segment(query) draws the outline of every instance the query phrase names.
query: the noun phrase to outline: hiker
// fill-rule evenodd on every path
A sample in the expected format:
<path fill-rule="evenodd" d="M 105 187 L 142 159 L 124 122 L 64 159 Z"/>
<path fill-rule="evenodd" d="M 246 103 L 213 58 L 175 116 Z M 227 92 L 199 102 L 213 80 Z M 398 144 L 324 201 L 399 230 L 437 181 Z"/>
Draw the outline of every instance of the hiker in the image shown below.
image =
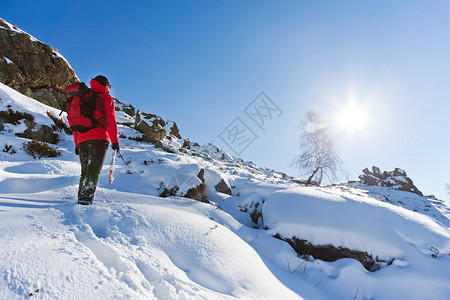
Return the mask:
<path fill-rule="evenodd" d="M 105 76 L 99 75 L 90 81 L 91 90 L 97 94 L 96 102 L 97 102 L 94 115 L 101 116 L 96 127 L 91 129 L 84 133 L 74 131 L 75 153 L 80 156 L 81 170 L 81 175 L 79 184 L 78 199 L 78 204 L 85 205 L 89 205 L 93 203 L 94 194 L 97 186 L 100 174 L 106 155 L 109 143 L 111 141 L 113 150 L 119 150 L 119 145 L 117 124 L 115 114 L 115 107 L 113 99 L 109 94 L 109 90 L 111 86 L 108 80 Z"/>

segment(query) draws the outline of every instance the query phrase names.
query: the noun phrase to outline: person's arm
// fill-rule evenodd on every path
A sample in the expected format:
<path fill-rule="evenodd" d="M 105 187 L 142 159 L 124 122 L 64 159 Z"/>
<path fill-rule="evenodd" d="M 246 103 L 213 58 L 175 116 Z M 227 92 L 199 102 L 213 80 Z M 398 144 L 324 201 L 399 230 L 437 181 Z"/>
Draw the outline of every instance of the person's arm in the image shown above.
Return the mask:
<path fill-rule="evenodd" d="M 107 119 L 107 130 L 110 137 L 111 141 L 112 144 L 117 143 L 118 145 L 119 141 L 118 136 L 118 131 L 115 112 L 115 108 L 114 101 L 112 97 L 108 95 L 108 96 L 105 102 L 106 115 Z"/>
<path fill-rule="evenodd" d="M 73 135 L 75 145 L 76 149 L 78 146 L 78 132 L 75 132 L 74 130 Z"/>
<path fill-rule="evenodd" d="M 78 132 L 75 132 L 74 130 L 73 135 L 75 146 L 75 154 L 77 155 L 79 154 L 78 147 Z"/>

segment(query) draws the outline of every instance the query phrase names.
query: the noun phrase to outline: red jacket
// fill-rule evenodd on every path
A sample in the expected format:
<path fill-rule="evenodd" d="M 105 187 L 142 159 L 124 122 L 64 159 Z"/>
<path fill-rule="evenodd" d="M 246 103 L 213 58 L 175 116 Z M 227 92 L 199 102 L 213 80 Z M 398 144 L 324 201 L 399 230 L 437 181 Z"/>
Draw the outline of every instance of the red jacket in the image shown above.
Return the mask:
<path fill-rule="evenodd" d="M 95 80 L 91 80 L 90 85 L 92 90 L 98 92 L 98 97 L 102 98 L 104 103 L 105 119 L 105 128 L 99 127 L 92 129 L 85 133 L 73 132 L 74 136 L 75 147 L 78 147 L 79 143 L 90 140 L 106 140 L 112 143 L 119 143 L 118 136 L 118 132 L 115 113 L 115 107 L 113 99 L 109 94 L 109 92 L 107 88 L 99 83 Z"/>

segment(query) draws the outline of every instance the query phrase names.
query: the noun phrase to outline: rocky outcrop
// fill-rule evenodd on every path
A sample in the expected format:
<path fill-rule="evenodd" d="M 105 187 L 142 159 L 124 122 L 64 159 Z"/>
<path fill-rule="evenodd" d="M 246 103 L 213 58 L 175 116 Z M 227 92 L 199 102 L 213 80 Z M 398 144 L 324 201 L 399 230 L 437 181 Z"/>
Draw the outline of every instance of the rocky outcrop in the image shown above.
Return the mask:
<path fill-rule="evenodd" d="M 165 138 L 167 133 L 175 137 L 180 139 L 179 130 L 175 122 L 170 121 L 166 122 L 160 117 L 154 114 L 148 112 L 142 111 L 137 111 L 135 118 L 135 129 L 143 134 L 143 140 L 150 142 L 156 142 L 161 140 Z"/>
<path fill-rule="evenodd" d="M 68 63 L 58 52 L 58 51 L 39 41 L 27 33 L 0 18 L 0 82 L 5 84 L 26 95 L 52 107 L 59 108 L 61 104 L 65 101 L 65 96 L 64 91 L 66 86 L 77 81 L 78 79 L 75 73 Z"/>
<path fill-rule="evenodd" d="M 126 104 L 115 98 L 114 99 L 115 103 L 115 107 L 116 111 L 122 111 L 132 117 L 135 117 L 136 112 L 134 106 L 130 104 Z"/>
<path fill-rule="evenodd" d="M 360 175 L 359 178 L 362 183 L 368 185 L 373 186 L 392 187 L 399 190 L 411 192 L 423 196 L 422 192 L 414 185 L 412 180 L 407 176 L 405 171 L 401 169 L 397 168 L 393 171 L 387 172 L 388 171 L 381 172 L 378 167 L 373 166 L 371 171 L 367 168 L 361 171 L 364 173 Z"/>
<path fill-rule="evenodd" d="M 164 129 L 165 123 L 162 119 L 154 114 L 142 111 L 137 111 L 135 119 L 135 129 L 142 133 L 145 140 L 151 142 L 155 142 L 161 140 L 165 137 L 166 133 Z"/>
<path fill-rule="evenodd" d="M 193 174 L 187 173 L 180 173 L 173 177 L 167 184 L 163 182 L 161 183 L 159 196 L 162 197 L 177 196 L 192 199 L 203 202 L 209 203 L 206 196 L 206 186 L 198 177 Z"/>

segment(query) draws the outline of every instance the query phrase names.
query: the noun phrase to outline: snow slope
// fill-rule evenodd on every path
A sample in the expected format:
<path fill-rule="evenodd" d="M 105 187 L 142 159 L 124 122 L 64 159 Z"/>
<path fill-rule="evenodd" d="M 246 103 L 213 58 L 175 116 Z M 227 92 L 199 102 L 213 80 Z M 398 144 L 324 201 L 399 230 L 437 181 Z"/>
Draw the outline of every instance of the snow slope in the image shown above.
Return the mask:
<path fill-rule="evenodd" d="M 435 222 L 432 218 L 367 197 L 355 196 L 346 192 L 332 191 L 321 188 L 303 187 L 279 191 L 273 194 L 265 201 L 262 211 L 265 224 L 269 229 L 269 233 L 278 234 L 285 238 L 295 237 L 307 240 L 314 245 L 332 245 L 365 252 L 392 265 L 381 264 L 382 269 L 371 274 L 353 261 L 343 262 L 342 269 L 334 274 L 337 281 L 348 276 L 353 278 L 352 284 L 357 284 L 362 293 L 372 289 L 377 291 L 365 294 L 369 298 L 376 296 L 382 299 L 402 299 L 407 295 L 406 299 L 444 299 L 448 294 L 448 281 L 439 281 L 439 278 L 448 279 L 450 244 L 450 233 L 448 229 Z M 385 290 L 387 286 L 396 287 L 409 286 L 413 282 L 421 289 L 410 289 L 409 294 L 401 288 Z M 408 283 L 405 283 L 404 273 L 408 273 Z M 340 284 L 348 284 L 344 278 Z M 328 273 L 326 268 L 320 271 Z"/>
<path fill-rule="evenodd" d="M 66 199 L 72 199 L 76 187 L 72 186 L 65 189 L 28 194 L 4 194 L 0 197 L 2 234 L 0 238 L 2 246 L 0 257 L 2 277 L 0 284 L 0 298 L 5 299 L 19 298 L 39 289 L 39 294 L 51 299 L 228 299 L 236 298 L 259 299 L 274 299 L 279 296 L 285 299 L 300 299 L 275 278 L 254 250 L 229 229 L 210 219 L 207 215 L 215 215 L 224 222 L 225 213 L 215 213 L 213 208 L 197 202 L 186 208 L 181 208 L 173 202 L 157 197 L 106 190 L 100 190 L 96 205 L 89 207 L 81 207 Z"/>
<path fill-rule="evenodd" d="M 94 204 L 85 208 L 75 205 L 80 168 L 70 136 L 60 132 L 60 142 L 56 146 L 62 153 L 61 157 L 34 159 L 23 151 L 23 143 L 28 140 L 15 136 L 21 125 L 8 125 L 0 135 L 0 181 L 0 299 L 23 299 L 31 294 L 39 299 L 333 299 L 449 299 L 449 252 L 448 206 L 440 202 L 436 204 L 425 197 L 420 198 L 429 209 L 416 212 L 392 204 L 405 199 L 406 195 L 390 189 L 367 190 L 365 186 L 303 187 L 284 174 L 262 168 L 230 156 L 211 144 L 181 149 L 182 141 L 175 139 L 163 141 L 170 152 L 127 138 L 138 137 L 140 133 L 124 125 L 119 128 L 124 161 L 118 160 L 114 184 L 108 185 L 106 165 L 102 173 Z M 346 258 L 328 263 L 311 257 L 300 258 L 289 244 L 272 236 L 277 234 L 287 238 L 293 237 L 304 238 L 315 244 L 329 244 L 361 250 L 390 262 L 377 271 L 369 273 L 357 260 Z M 167 186 L 198 174 L 203 168 L 209 204 L 178 197 L 158 198 L 162 182 Z M 50 126 L 52 121 L 46 117 L 47 110 L 59 113 L 0 84 L 0 111 L 9 108 L 33 114 L 36 122 Z M 214 187 L 222 179 L 232 188 L 232 196 L 217 192 Z M 133 117 L 119 113 L 124 122 L 133 123 Z M 381 196 L 392 201 L 379 201 Z"/>

